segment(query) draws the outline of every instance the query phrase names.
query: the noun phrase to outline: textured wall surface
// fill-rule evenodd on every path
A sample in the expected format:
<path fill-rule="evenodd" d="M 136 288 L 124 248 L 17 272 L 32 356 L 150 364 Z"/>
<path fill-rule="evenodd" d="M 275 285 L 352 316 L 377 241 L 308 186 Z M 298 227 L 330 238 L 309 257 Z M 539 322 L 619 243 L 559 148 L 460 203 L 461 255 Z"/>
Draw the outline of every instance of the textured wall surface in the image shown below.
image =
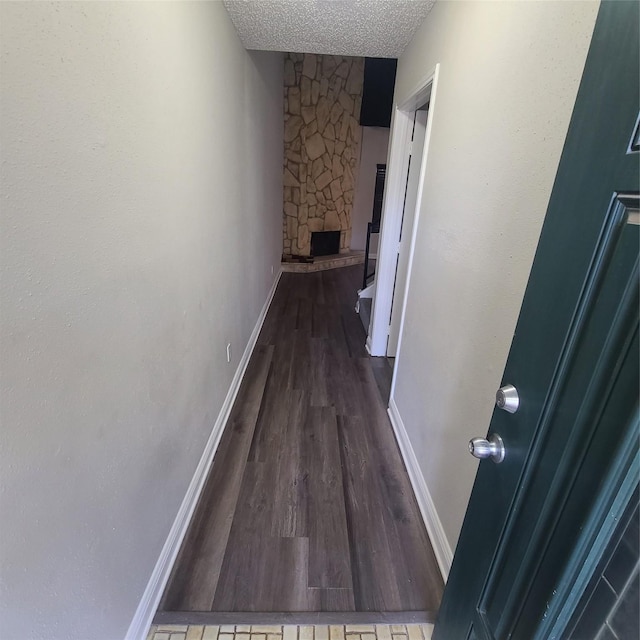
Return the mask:
<path fill-rule="evenodd" d="M 480 2 L 437 2 L 398 63 L 395 103 L 404 101 L 421 80 L 440 62 L 440 78 L 432 113 L 433 123 L 402 340 L 397 362 L 396 401 L 450 545 L 455 548 L 478 463 L 467 453 L 468 439 L 486 434 L 550 195 L 599 6 L 594 2 Z"/>
<path fill-rule="evenodd" d="M 282 54 L 246 52 L 220 2 L 0 3 L 2 203 L 0 245 L 0 405 L 0 638 L 111 640 L 124 637 L 202 453 L 248 339 L 273 282 L 272 267 L 280 262 L 282 199 Z M 226 364 L 226 342 L 232 342 L 232 363 Z"/>
<path fill-rule="evenodd" d="M 352 250 L 364 250 L 366 243 L 367 224 L 372 220 L 376 172 L 376 164 L 387 164 L 388 148 L 390 129 L 381 127 L 362 127 L 362 137 L 360 161 L 354 196 L 354 202 L 352 214 L 352 230 L 350 246 Z M 370 251 L 375 254 L 378 246 L 378 234 L 372 234 Z"/>
<path fill-rule="evenodd" d="M 288 255 L 310 255 L 310 233 L 316 231 L 341 231 L 340 246 L 341 251 L 349 250 L 351 230 L 351 215 L 360 148 L 361 128 L 358 122 L 362 97 L 364 59 L 335 56 L 290 53 L 285 55 L 284 70 L 285 100 L 284 131 L 284 179 L 283 254 Z"/>

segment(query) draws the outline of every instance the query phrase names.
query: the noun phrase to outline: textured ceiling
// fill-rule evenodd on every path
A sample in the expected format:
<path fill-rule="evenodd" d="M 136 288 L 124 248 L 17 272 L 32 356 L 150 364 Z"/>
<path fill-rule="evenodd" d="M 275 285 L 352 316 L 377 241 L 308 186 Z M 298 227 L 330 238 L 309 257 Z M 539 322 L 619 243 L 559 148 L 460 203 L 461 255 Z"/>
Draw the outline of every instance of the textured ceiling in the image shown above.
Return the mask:
<path fill-rule="evenodd" d="M 377 57 L 399 57 L 436 0 L 223 0 L 229 14 L 245 47 L 251 49 Z"/>

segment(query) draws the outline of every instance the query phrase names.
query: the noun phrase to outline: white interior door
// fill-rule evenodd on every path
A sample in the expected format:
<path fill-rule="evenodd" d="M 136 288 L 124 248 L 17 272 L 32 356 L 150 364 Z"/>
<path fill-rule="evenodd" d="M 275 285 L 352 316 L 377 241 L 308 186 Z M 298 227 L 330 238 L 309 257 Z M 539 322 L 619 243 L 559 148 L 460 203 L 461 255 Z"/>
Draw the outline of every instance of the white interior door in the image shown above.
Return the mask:
<path fill-rule="evenodd" d="M 426 129 L 428 110 L 428 105 L 415 111 L 414 123 L 407 174 L 403 209 L 399 235 L 397 239 L 397 251 L 395 277 L 392 302 L 387 350 L 387 357 L 395 357 L 398 346 L 400 328 L 408 271 L 410 250 L 414 224 Z"/>

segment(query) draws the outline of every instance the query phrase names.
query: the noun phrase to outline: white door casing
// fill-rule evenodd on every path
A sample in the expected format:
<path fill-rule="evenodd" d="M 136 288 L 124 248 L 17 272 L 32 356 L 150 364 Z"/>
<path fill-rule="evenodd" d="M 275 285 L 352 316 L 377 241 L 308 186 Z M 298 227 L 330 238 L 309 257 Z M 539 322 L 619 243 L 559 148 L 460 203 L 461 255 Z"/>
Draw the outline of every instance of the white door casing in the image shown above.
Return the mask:
<path fill-rule="evenodd" d="M 387 347 L 387 357 L 393 357 L 397 356 L 397 351 L 402 313 L 404 305 L 405 286 L 408 274 L 409 257 L 414 226 L 418 192 L 421 176 L 421 163 L 424 146 L 428 113 L 427 109 L 422 108 L 414 112 L 414 119 L 413 138 L 410 144 L 410 159 L 406 184 L 405 198 L 401 222 L 400 235 L 398 239 L 396 276 L 393 289 L 391 314 Z"/>
<path fill-rule="evenodd" d="M 398 242 L 402 220 L 414 114 L 420 106 L 429 103 L 423 149 L 419 163 L 420 169 L 415 201 L 413 222 L 408 250 L 406 273 L 402 287 L 402 303 L 398 305 L 400 311 L 397 353 L 401 344 L 407 293 L 410 281 L 416 233 L 419 223 L 419 216 L 432 124 L 435 108 L 439 68 L 439 63 L 396 107 L 392 115 L 391 131 L 381 226 L 381 231 L 370 330 L 367 339 L 367 349 L 372 356 L 385 356 L 387 352 L 398 251 Z"/>

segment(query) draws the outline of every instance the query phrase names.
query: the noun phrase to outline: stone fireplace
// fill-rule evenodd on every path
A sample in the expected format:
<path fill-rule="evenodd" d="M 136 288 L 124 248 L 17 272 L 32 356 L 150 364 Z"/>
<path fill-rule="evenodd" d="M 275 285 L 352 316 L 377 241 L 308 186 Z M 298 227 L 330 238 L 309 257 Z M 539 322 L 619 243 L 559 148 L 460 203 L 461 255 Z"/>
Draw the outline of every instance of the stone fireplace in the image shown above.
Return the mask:
<path fill-rule="evenodd" d="M 354 188 L 358 170 L 361 136 L 359 117 L 362 97 L 364 58 L 308 54 L 290 53 L 285 56 L 284 81 L 285 87 L 283 252 L 284 256 L 311 256 L 311 232 L 340 231 L 340 253 L 349 251 Z"/>

